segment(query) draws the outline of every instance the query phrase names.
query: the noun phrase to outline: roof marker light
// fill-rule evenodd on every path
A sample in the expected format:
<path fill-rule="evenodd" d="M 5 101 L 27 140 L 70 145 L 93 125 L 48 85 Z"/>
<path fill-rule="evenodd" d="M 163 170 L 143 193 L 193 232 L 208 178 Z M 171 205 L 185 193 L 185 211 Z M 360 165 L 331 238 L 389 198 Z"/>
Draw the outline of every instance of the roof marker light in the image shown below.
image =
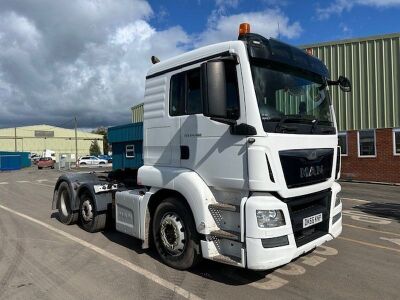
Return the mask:
<path fill-rule="evenodd" d="M 250 33 L 250 24 L 248 23 L 241 23 L 239 27 L 239 36 L 249 33 Z"/>

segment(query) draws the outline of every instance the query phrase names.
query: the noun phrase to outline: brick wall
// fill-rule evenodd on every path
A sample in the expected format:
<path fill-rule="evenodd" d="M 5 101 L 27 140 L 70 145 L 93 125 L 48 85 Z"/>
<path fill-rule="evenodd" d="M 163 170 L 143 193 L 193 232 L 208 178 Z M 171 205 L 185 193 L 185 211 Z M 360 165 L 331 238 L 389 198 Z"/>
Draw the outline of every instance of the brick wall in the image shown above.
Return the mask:
<path fill-rule="evenodd" d="M 391 127 L 384 129 L 376 129 L 376 157 L 358 157 L 358 148 L 357 131 L 347 131 L 348 149 L 348 156 L 342 156 L 341 178 L 364 181 L 371 181 L 393 183 L 400 183 L 400 156 L 395 156 L 393 153 L 393 135 Z"/>

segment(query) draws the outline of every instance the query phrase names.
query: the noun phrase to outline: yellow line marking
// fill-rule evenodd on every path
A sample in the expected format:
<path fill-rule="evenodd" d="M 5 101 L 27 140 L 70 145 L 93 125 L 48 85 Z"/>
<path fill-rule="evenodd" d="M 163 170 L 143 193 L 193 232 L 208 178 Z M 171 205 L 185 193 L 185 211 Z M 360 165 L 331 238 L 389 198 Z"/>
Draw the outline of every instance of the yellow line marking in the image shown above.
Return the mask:
<path fill-rule="evenodd" d="M 339 236 L 338 239 L 344 240 L 360 244 L 372 247 L 377 248 L 388 250 L 400 253 L 400 249 L 397 249 L 389 247 L 379 245 L 362 241 L 352 239 Z"/>
<path fill-rule="evenodd" d="M 400 236 L 400 234 L 392 232 L 384 231 L 382 231 L 374 229 L 366 228 L 358 226 L 348 224 L 344 224 L 344 223 L 341 225 L 353 228 L 361 229 L 364 230 L 374 232 L 386 234 L 392 234 L 390 235 Z"/>
<path fill-rule="evenodd" d="M 163 287 L 168 289 L 177 294 L 185 298 L 190 299 L 195 299 L 197 300 L 201 298 L 173 283 L 168 281 L 153 273 L 124 259 L 109 252 L 88 242 L 66 232 L 56 228 L 46 223 L 14 210 L 4 206 L 0 204 L 0 208 L 21 217 L 39 225 L 43 227 L 75 242 L 109 259 L 122 265 L 152 281 L 158 284 Z"/>

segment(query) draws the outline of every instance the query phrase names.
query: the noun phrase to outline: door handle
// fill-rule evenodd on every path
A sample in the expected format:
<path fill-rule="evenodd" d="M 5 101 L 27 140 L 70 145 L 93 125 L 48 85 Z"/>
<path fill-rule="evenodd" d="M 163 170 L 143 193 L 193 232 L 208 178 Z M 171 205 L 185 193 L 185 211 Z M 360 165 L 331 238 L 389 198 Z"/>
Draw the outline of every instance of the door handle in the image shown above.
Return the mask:
<path fill-rule="evenodd" d="M 189 159 L 190 154 L 189 147 L 190 146 L 182 145 L 180 147 L 180 156 L 181 160 L 185 160 Z"/>

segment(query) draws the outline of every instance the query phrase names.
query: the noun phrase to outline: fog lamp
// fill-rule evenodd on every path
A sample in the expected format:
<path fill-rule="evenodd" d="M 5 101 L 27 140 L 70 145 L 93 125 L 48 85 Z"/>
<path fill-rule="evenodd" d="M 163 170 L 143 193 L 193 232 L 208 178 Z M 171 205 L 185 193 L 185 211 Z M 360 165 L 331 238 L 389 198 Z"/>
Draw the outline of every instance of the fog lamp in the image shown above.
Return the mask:
<path fill-rule="evenodd" d="M 277 227 L 285 225 L 285 221 L 284 216 L 282 210 L 257 210 L 256 212 L 257 222 L 259 227 L 262 228 L 270 228 Z"/>

